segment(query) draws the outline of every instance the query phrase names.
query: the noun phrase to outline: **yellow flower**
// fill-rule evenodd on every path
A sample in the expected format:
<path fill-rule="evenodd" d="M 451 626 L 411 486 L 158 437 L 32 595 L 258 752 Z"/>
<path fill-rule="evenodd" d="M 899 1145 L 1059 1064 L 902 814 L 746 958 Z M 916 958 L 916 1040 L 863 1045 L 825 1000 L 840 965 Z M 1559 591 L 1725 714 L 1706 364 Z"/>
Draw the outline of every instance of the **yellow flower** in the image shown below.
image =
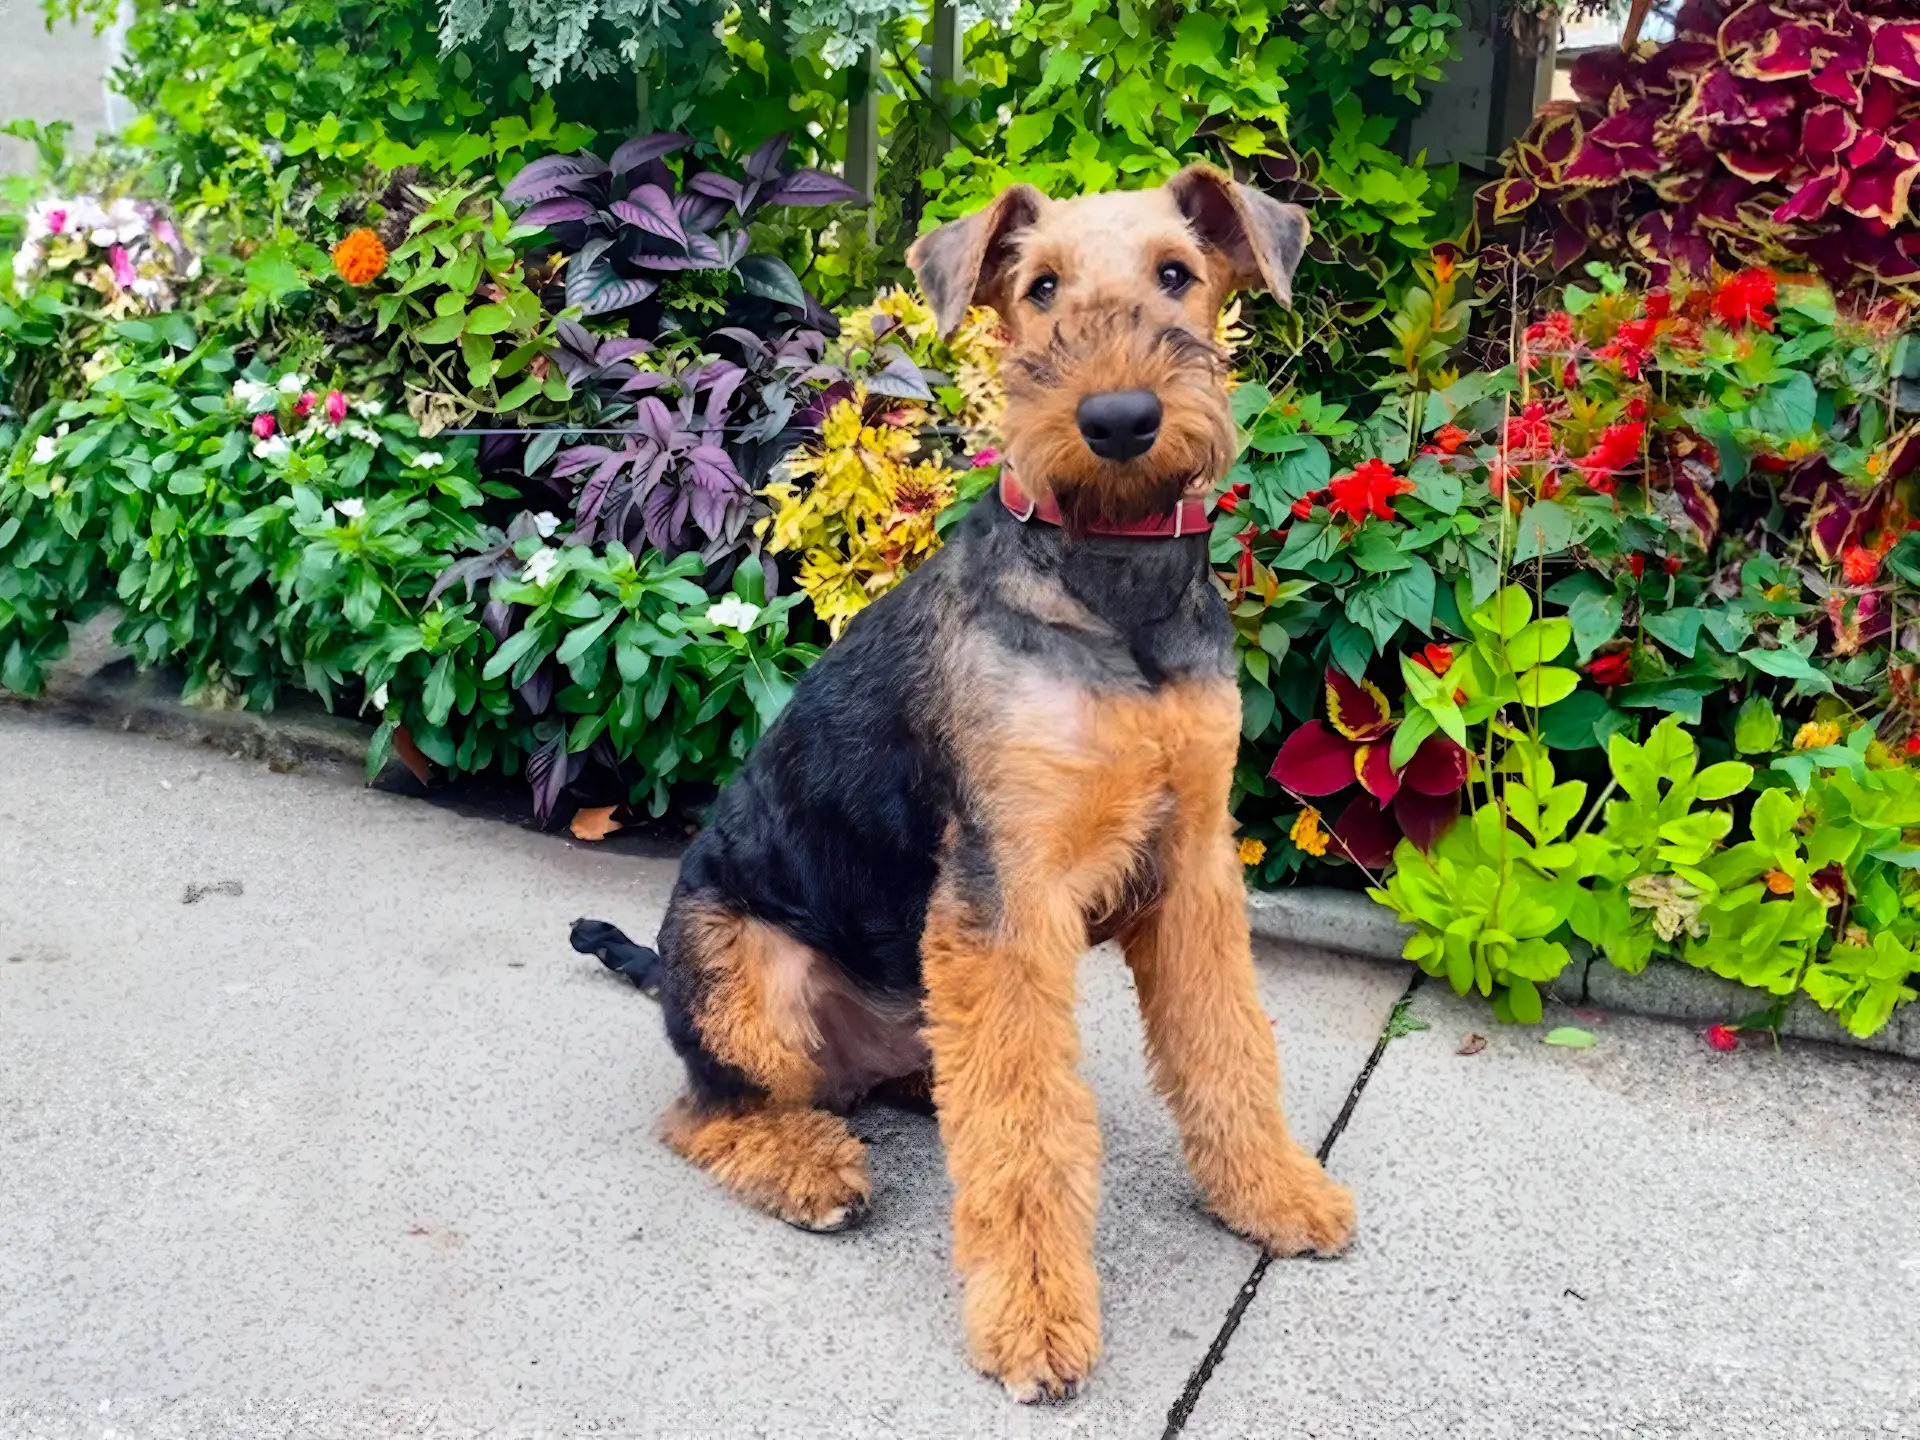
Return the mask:
<path fill-rule="evenodd" d="M 1799 727 L 1792 743 L 1792 748 L 1799 750 L 1837 745 L 1844 734 L 1838 722 L 1827 721 L 1822 722 L 1808 722 Z"/>
<path fill-rule="evenodd" d="M 1240 840 L 1238 850 L 1240 864 L 1249 867 L 1260 864 L 1266 856 L 1266 845 L 1261 839 L 1246 837 Z"/>
<path fill-rule="evenodd" d="M 1291 827 L 1289 837 L 1300 850 L 1316 857 L 1325 856 L 1331 838 L 1321 827 L 1321 813 L 1311 806 L 1304 808 Z"/>

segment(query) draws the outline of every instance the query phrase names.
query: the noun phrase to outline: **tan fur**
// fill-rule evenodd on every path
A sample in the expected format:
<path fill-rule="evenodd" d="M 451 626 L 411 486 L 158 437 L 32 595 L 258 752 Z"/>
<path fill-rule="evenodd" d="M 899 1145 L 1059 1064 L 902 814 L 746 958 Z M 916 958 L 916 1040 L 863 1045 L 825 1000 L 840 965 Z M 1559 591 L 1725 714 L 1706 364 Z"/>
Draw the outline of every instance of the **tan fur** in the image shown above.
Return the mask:
<path fill-rule="evenodd" d="M 1347 1244 L 1355 1209 L 1349 1192 L 1328 1180 L 1318 1162 L 1289 1138 L 1280 1105 L 1280 1077 L 1274 1035 L 1258 1000 L 1251 958 L 1243 878 L 1227 809 L 1240 709 L 1235 687 L 1223 682 L 1195 700 L 1189 715 L 1189 744 L 1176 758 L 1167 779 L 1178 800 L 1161 848 L 1164 870 L 1159 903 L 1122 934 L 1122 944 L 1135 977 L 1155 1083 L 1174 1111 L 1190 1169 L 1212 1208 L 1228 1225 L 1277 1254 L 1334 1253 Z"/>
<path fill-rule="evenodd" d="M 870 1190 L 864 1146 L 848 1129 L 843 1118 L 815 1108 L 769 1106 L 702 1114 L 683 1100 L 673 1106 L 661 1122 L 660 1134 L 668 1146 L 752 1205 L 804 1229 L 837 1230 L 864 1209 Z"/>

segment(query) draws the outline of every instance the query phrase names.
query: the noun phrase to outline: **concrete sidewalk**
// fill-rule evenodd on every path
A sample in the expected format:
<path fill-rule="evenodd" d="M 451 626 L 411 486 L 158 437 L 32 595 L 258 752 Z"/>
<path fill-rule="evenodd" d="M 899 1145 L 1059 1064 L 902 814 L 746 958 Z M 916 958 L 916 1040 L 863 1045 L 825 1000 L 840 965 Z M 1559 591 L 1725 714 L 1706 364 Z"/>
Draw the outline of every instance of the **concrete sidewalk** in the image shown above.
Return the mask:
<path fill-rule="evenodd" d="M 946 1251 L 947 1186 L 932 1122 L 876 1108 L 857 1123 L 874 1148 L 875 1212 L 847 1236 L 810 1237 L 739 1208 L 650 1138 L 679 1075 L 652 1005 L 564 944 L 567 921 L 591 913 L 650 935 L 673 875 L 672 858 L 631 845 L 582 846 L 364 790 L 351 776 L 279 773 L 151 739 L 73 729 L 0 710 L 0 1436 L 1152 1436 L 1263 1437 L 1919 1434 L 1920 1067 L 1811 1045 L 1717 1056 L 1677 1026 L 1593 1019 L 1594 1050 L 1558 1050 L 1429 985 L 1412 1008 L 1430 1027 L 1390 1041 L 1353 1108 L 1329 1167 L 1360 1194 L 1360 1238 L 1339 1262 L 1275 1262 L 1246 1290 L 1259 1257 L 1198 1209 L 1169 1119 L 1147 1088 L 1129 982 L 1116 955 L 1095 951 L 1082 968 L 1086 1064 L 1108 1137 L 1100 1247 L 1108 1355 L 1080 1401 L 1040 1411 L 1016 1408 L 965 1365 Z M 1408 973 L 1314 953 L 1267 954 L 1260 981 L 1284 1049 L 1289 1117 L 1308 1144 L 1324 1137 L 1364 1070 Z M 1454 1054 L 1469 1030 L 1490 1037 L 1481 1054 Z"/>

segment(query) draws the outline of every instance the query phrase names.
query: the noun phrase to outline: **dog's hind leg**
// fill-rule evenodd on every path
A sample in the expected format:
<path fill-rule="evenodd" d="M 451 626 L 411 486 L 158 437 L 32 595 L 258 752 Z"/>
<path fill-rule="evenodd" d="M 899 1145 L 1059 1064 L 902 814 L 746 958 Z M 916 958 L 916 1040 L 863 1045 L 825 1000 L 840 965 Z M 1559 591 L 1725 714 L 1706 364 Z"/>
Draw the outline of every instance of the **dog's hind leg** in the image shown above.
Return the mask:
<path fill-rule="evenodd" d="M 1280 1102 L 1280 1076 L 1275 1039 L 1259 1001 L 1252 962 L 1242 869 L 1236 853 L 1227 801 L 1238 734 L 1239 698 L 1230 683 L 1196 697 L 1198 715 L 1173 776 L 1176 809 L 1162 838 L 1163 891 L 1158 903 L 1120 936 L 1138 991 L 1153 1076 L 1175 1114 L 1189 1167 L 1215 1213 L 1230 1227 L 1278 1254 L 1338 1252 L 1350 1237 L 1355 1209 L 1349 1192 L 1328 1179 L 1319 1163 L 1289 1137 Z"/>
<path fill-rule="evenodd" d="M 922 943 L 928 1038 L 934 1055 L 934 1100 L 955 1191 L 953 1215 L 955 1259 L 963 1281 L 965 1326 L 974 1362 L 1022 1402 L 1071 1395 L 1093 1367 L 1099 1348 L 1099 1304 L 1092 1249 L 1101 1149 L 1093 1097 L 1076 1070 L 1079 1045 L 1073 1010 L 1076 963 L 1086 938 L 1079 905 L 1026 888 L 1005 895 L 998 917 L 981 916 L 949 877 L 935 890 Z"/>
<path fill-rule="evenodd" d="M 687 1062 L 691 1084 L 662 1120 L 661 1135 L 667 1145 L 752 1205 L 801 1228 L 824 1231 L 844 1229 L 865 1214 L 871 1194 L 864 1147 L 839 1116 L 817 1107 L 823 1076 L 814 1058 L 820 1042 L 809 1008 L 814 969 L 822 958 L 781 931 L 698 899 L 678 896 L 662 930 L 664 995 L 672 1038 Z"/>

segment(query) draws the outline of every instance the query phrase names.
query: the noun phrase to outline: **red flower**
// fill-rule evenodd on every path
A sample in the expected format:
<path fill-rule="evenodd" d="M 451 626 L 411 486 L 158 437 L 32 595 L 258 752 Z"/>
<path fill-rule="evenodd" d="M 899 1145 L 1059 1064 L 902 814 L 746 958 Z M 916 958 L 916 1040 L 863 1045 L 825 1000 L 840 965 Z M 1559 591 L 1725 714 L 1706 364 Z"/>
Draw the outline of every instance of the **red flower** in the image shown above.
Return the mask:
<path fill-rule="evenodd" d="M 1645 433 L 1645 423 L 1638 421 L 1626 421 L 1605 427 L 1589 452 L 1574 461 L 1588 486 L 1610 495 L 1615 487 L 1603 487 L 1602 482 L 1610 480 L 1619 472 L 1638 460 Z"/>
<path fill-rule="evenodd" d="M 1724 282 L 1714 293 L 1712 299 L 1712 313 L 1733 327 L 1750 322 L 1762 330 L 1772 330 L 1774 322 L 1768 311 L 1777 298 L 1777 281 L 1771 271 L 1764 268 L 1752 268 L 1741 271 Z"/>
<path fill-rule="evenodd" d="M 1217 505 L 1221 512 L 1229 515 L 1236 514 L 1239 502 L 1250 494 L 1250 484 L 1242 483 L 1232 487 L 1218 498 Z"/>
<path fill-rule="evenodd" d="M 1413 657 L 1416 664 L 1421 665 L 1435 675 L 1443 675 L 1447 673 L 1454 659 L 1453 647 L 1448 644 L 1430 644 L 1425 646 L 1420 654 Z"/>
<path fill-rule="evenodd" d="M 1644 421 L 1649 411 L 1644 397 L 1634 396 L 1628 402 L 1625 408 L 1625 413 L 1630 420 L 1639 421 Z"/>
<path fill-rule="evenodd" d="M 1683 567 L 1683 559 L 1677 555 L 1667 555 L 1663 561 L 1663 568 L 1665 573 L 1670 576 L 1677 575 Z"/>
<path fill-rule="evenodd" d="M 1646 557 L 1638 553 L 1629 554 L 1627 561 L 1628 567 L 1636 581 L 1643 579 L 1645 569 Z"/>
<path fill-rule="evenodd" d="M 1574 360 L 1568 358 L 1563 367 L 1561 382 L 1564 389 L 1575 389 L 1579 387 L 1579 376 L 1577 366 Z"/>
<path fill-rule="evenodd" d="M 1520 415 L 1507 419 L 1504 431 L 1503 444 L 1508 451 L 1524 454 L 1549 451 L 1552 443 L 1551 429 L 1543 402 L 1534 401 L 1526 405 Z"/>
<path fill-rule="evenodd" d="M 1724 1025 L 1708 1026 L 1704 1033 L 1704 1038 L 1711 1048 L 1720 1052 L 1732 1052 L 1739 1047 L 1738 1029 Z"/>
<path fill-rule="evenodd" d="M 277 423 L 274 414 L 270 412 L 264 412 L 254 417 L 252 424 L 252 432 L 259 439 L 264 441 L 270 438 L 275 434 Z"/>
<path fill-rule="evenodd" d="M 1920 755 L 1920 732 L 1908 737 L 1904 743 L 1904 751 L 1909 756 Z"/>
<path fill-rule="evenodd" d="M 1470 433 L 1449 422 L 1441 427 L 1435 434 L 1435 443 L 1440 452 L 1449 455 L 1455 454 L 1470 438 Z"/>
<path fill-rule="evenodd" d="M 1550 472 L 1544 478 L 1538 487 L 1540 498 L 1552 499 L 1557 496 L 1561 488 L 1561 483 L 1557 472 Z"/>
<path fill-rule="evenodd" d="M 1841 555 L 1843 575 L 1848 585 L 1863 586 L 1871 584 L 1877 577 L 1881 564 L 1881 556 L 1873 550 L 1854 543 L 1844 548 Z"/>
<path fill-rule="evenodd" d="M 1545 320 L 1530 325 L 1525 332 L 1525 342 L 1530 348 L 1543 346 L 1569 348 L 1574 344 L 1572 315 L 1564 310 L 1551 313 Z"/>
<path fill-rule="evenodd" d="M 304 391 L 299 397 L 292 410 L 293 417 L 297 419 L 305 419 L 313 410 L 317 402 L 317 398 L 313 391 Z"/>
<path fill-rule="evenodd" d="M 1291 512 L 1296 518 L 1309 519 L 1317 501 L 1326 494 L 1325 489 L 1311 492 L 1294 501 L 1290 507 Z"/>
<path fill-rule="evenodd" d="M 1373 459 L 1364 462 L 1351 473 L 1334 480 L 1329 488 L 1332 496 L 1330 508 L 1334 514 L 1360 524 L 1369 514 L 1384 520 L 1396 519 L 1391 503 L 1394 497 L 1412 492 L 1416 487 L 1408 480 L 1396 476 L 1384 461 Z"/>
<path fill-rule="evenodd" d="M 1632 679 L 1630 650 L 1621 649 L 1596 656 L 1586 668 L 1588 676 L 1602 686 L 1612 686 L 1627 683 Z"/>
<path fill-rule="evenodd" d="M 1357 781 L 1364 789 L 1334 824 L 1333 832 L 1346 854 L 1369 867 L 1386 863 L 1402 835 L 1424 849 L 1436 841 L 1459 813 L 1459 793 L 1468 775 L 1468 753 L 1441 733 L 1427 736 L 1404 767 L 1395 771 L 1390 760 L 1391 736 L 1397 724 L 1383 692 L 1368 682 L 1357 683 L 1333 666 L 1325 674 L 1330 729 L 1316 719 L 1295 730 L 1282 745 L 1269 776 L 1301 796 L 1333 795 Z"/>
<path fill-rule="evenodd" d="M 1592 489 L 1598 493 L 1610 497 L 1617 493 L 1619 481 L 1610 475 L 1603 476 L 1589 477 L 1587 482 Z"/>
<path fill-rule="evenodd" d="M 1671 312 L 1671 295 L 1665 288 L 1648 291 L 1644 300 L 1644 314 L 1648 319 L 1659 320 L 1667 318 Z"/>

